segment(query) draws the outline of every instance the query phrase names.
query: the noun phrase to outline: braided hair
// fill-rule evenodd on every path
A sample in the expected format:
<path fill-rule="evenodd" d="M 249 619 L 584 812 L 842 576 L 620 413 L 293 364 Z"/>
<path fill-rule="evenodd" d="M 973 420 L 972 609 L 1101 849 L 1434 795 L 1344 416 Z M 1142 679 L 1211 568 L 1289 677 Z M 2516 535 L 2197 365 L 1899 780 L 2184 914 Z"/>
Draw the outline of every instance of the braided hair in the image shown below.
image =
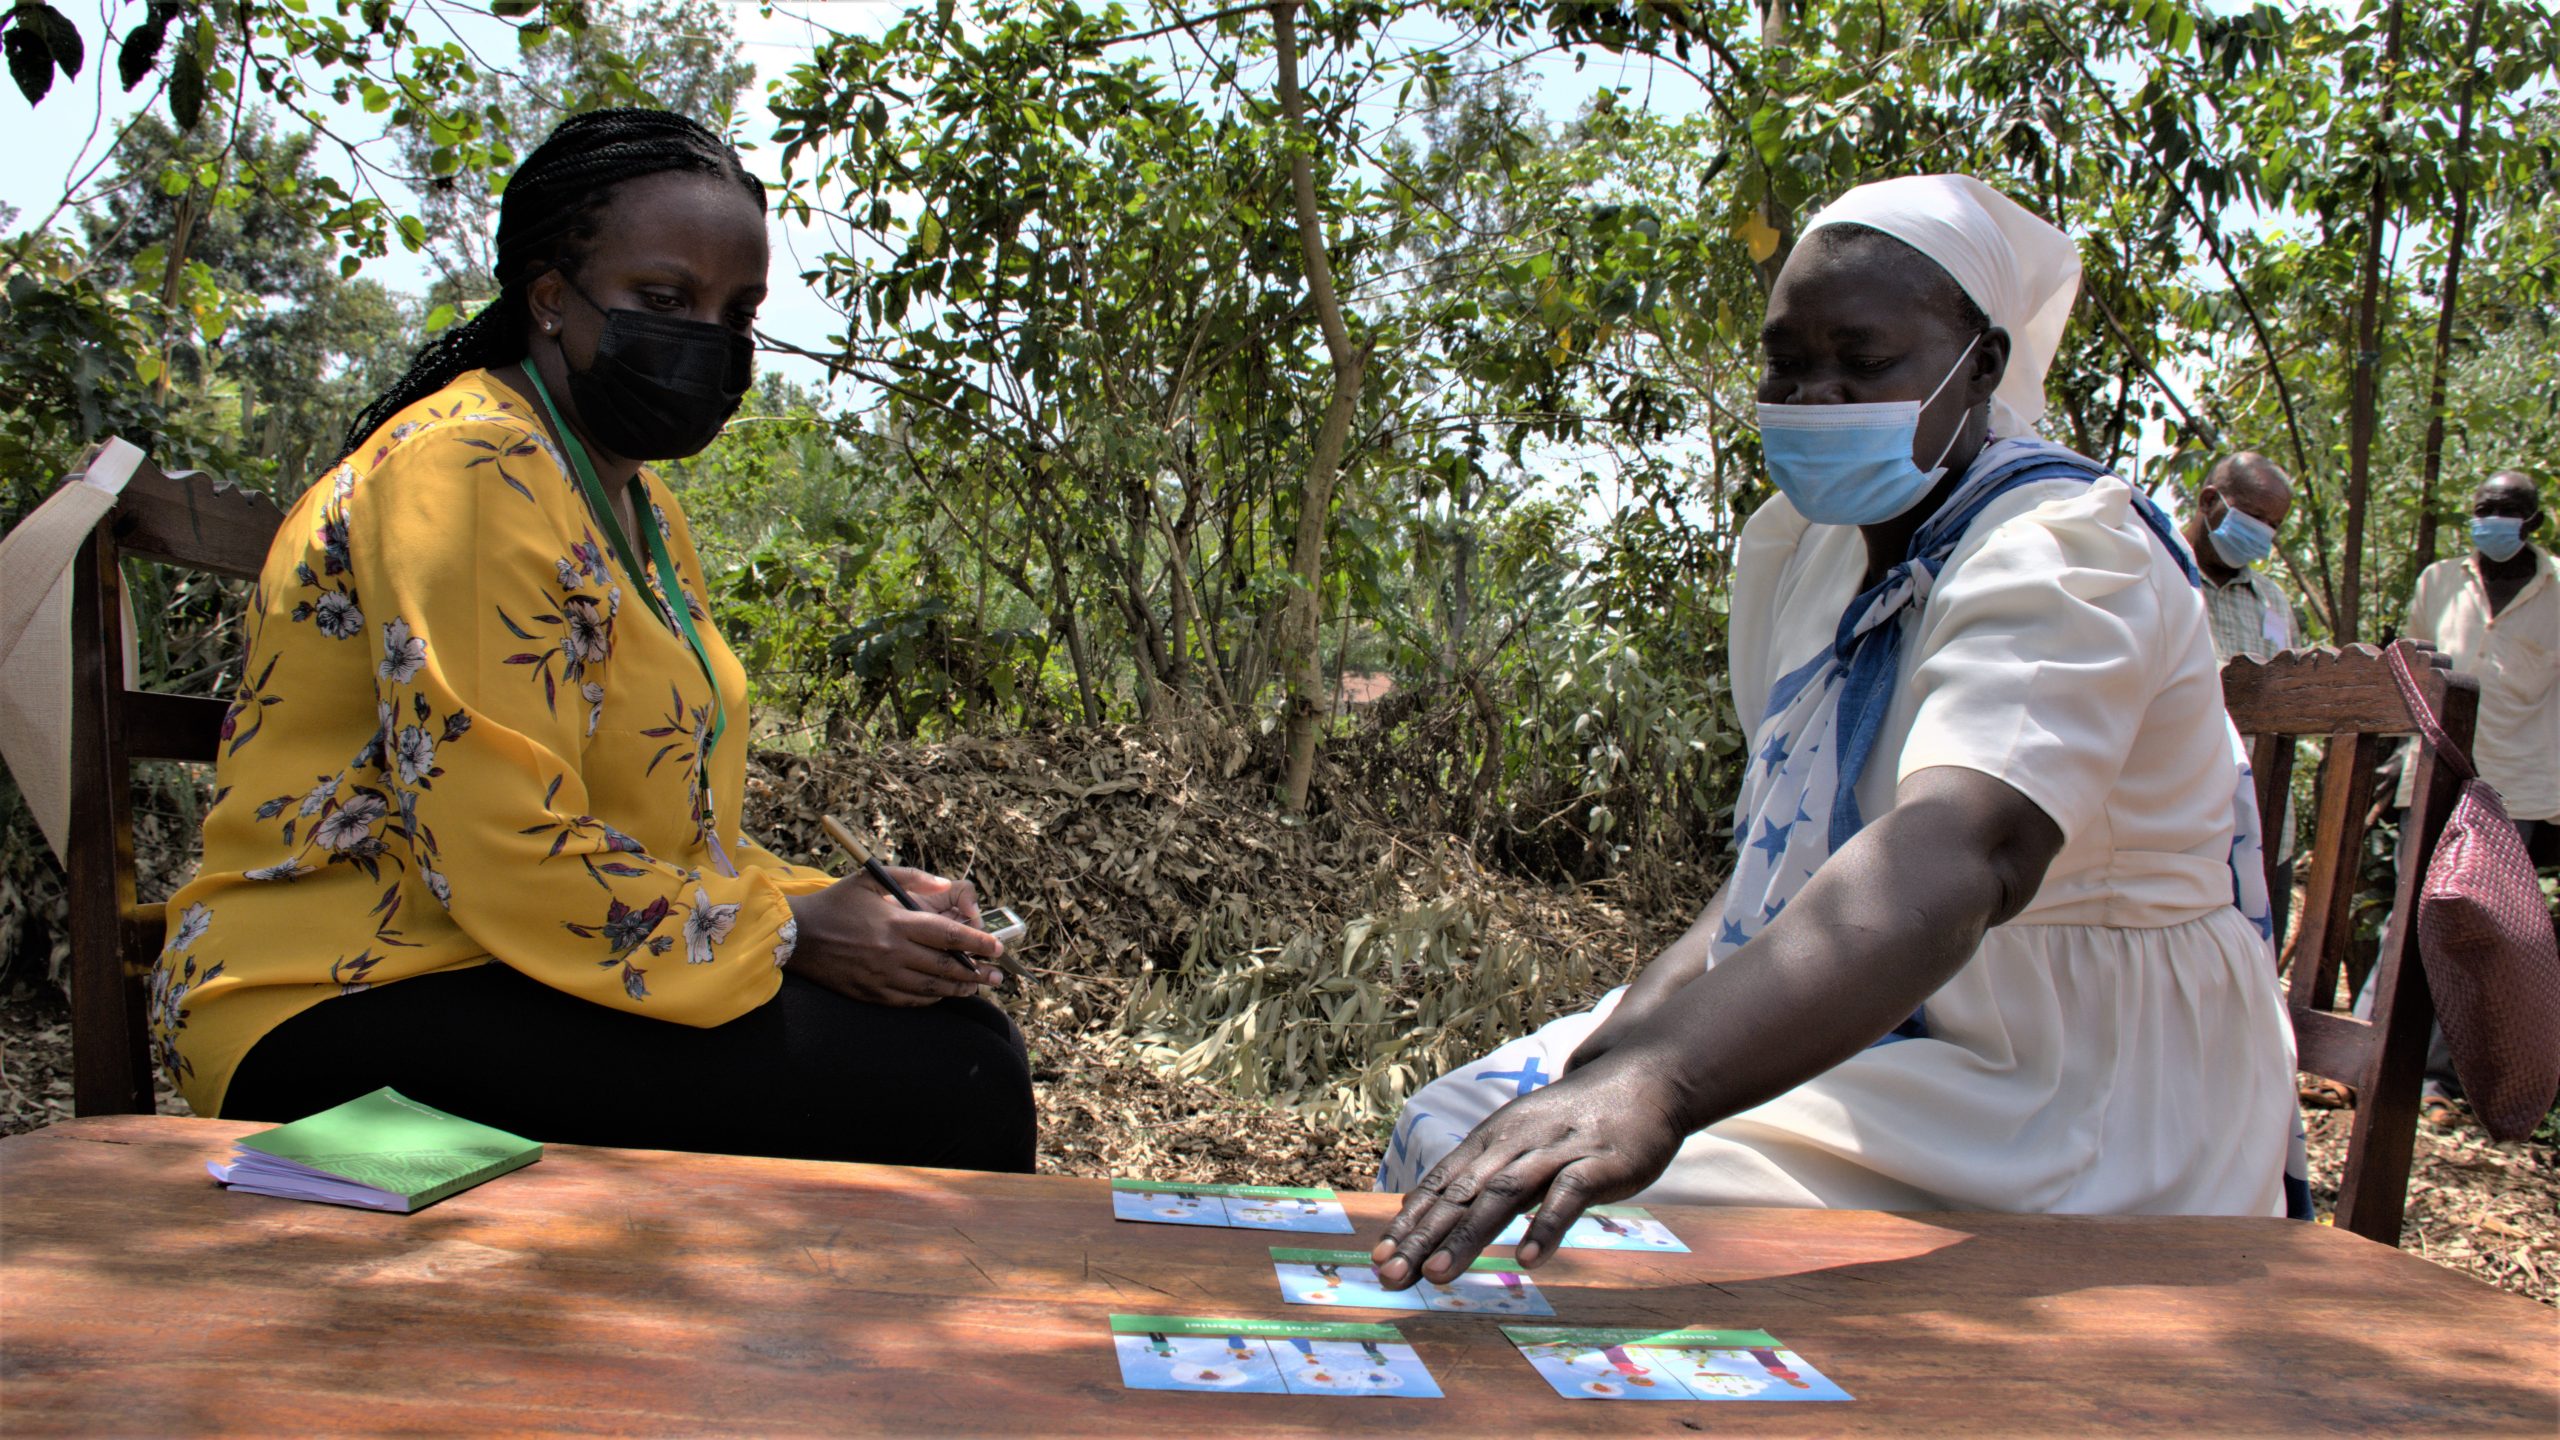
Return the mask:
<path fill-rule="evenodd" d="M 529 348 L 527 289 L 536 278 L 553 269 L 573 271 L 596 234 L 596 223 L 616 187 L 630 180 L 665 172 L 694 172 L 732 180 L 743 188 L 762 213 L 768 205 L 763 183 L 746 171 L 734 147 L 702 125 L 678 113 L 642 108 L 607 108 L 580 114 L 563 121 L 516 170 L 505 188 L 496 240 L 499 295 L 470 319 L 421 347 L 405 373 L 358 414 L 346 433 L 342 455 L 352 453 L 393 416 L 470 370 L 508 365 L 526 357 Z"/>

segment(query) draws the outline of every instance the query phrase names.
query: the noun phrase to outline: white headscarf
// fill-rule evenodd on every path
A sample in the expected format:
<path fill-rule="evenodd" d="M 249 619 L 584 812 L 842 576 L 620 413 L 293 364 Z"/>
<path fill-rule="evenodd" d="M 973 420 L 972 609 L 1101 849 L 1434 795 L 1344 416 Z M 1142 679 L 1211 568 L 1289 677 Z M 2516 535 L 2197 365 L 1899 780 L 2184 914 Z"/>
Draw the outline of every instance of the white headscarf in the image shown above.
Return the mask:
<path fill-rule="evenodd" d="M 1858 223 L 1900 239 L 1943 267 L 2013 344 L 2006 374 L 1991 402 L 1990 427 L 1997 435 L 2027 437 L 2046 410 L 2044 380 L 2059 347 L 2079 283 L 2081 265 L 2075 244 L 2062 231 L 1977 179 L 1962 174 L 1898 177 L 1857 187 L 1815 215 L 1803 228 L 1806 235 L 1827 224 Z"/>

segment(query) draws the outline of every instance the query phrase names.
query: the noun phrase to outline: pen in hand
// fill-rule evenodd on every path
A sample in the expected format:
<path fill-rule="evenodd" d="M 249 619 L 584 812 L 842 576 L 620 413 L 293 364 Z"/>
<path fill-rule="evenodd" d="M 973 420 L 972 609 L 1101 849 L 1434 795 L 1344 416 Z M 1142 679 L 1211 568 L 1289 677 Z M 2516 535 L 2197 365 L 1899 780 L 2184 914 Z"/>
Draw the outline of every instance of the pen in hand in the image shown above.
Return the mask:
<path fill-rule="evenodd" d="M 914 901 L 852 832 L 833 816 L 821 816 L 821 825 L 833 841 L 861 866 L 864 872 L 907 910 L 918 911 L 922 908 Z"/>
<path fill-rule="evenodd" d="M 921 911 L 922 907 L 903 889 L 880 862 L 849 828 L 830 815 L 821 815 L 821 826 L 833 841 L 858 863 L 864 872 L 902 906 L 909 911 Z M 1000 954 L 991 960 L 1000 970 L 1019 981 L 1025 977 L 1018 965 L 1009 955 Z"/>

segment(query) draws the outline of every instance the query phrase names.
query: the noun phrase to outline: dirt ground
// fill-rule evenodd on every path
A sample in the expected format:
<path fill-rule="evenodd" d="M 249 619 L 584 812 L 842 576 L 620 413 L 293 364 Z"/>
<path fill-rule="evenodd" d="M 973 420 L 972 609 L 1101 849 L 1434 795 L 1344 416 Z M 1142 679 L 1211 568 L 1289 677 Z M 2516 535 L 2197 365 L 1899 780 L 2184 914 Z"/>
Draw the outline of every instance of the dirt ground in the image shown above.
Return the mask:
<path fill-rule="evenodd" d="M 1042 1121 L 1041 1164 L 1049 1172 L 1091 1176 L 1138 1174 L 1188 1180 L 1367 1187 L 1374 1172 L 1378 1137 L 1301 1117 L 1277 1107 L 1237 1100 L 1205 1081 L 1174 1080 L 1137 1056 L 1130 1041 L 1105 1029 L 1064 1023 L 1054 1006 L 1020 1014 L 1032 1046 Z M 2401 1245 L 2412 1253 L 2549 1305 L 2560 1305 L 2560 1149 L 2530 1144 L 2496 1144 L 2468 1120 L 2449 1131 L 2421 1129 Z M 62 1002 L 49 994 L 25 989 L 0 997 L 0 1134 L 16 1134 L 69 1116 L 70 1108 L 69 1024 Z M 2351 1115 L 2340 1110 L 2310 1115 L 2310 1156 L 2315 1199 L 2324 1212 L 2334 1202 Z M 184 1114 L 184 1104 L 171 1095 L 162 1108 Z"/>

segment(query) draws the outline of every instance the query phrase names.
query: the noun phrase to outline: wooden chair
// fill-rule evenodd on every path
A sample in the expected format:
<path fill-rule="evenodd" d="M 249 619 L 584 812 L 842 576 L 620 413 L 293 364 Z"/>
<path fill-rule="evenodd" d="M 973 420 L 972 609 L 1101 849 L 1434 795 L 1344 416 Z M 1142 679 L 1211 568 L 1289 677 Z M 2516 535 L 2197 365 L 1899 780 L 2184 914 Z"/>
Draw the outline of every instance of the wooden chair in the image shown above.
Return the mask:
<path fill-rule="evenodd" d="M 155 1108 L 152 1054 L 146 1030 L 146 980 L 165 940 L 164 906 L 137 904 L 130 771 L 135 760 L 214 761 L 228 706 L 219 700 L 130 689 L 126 686 L 123 560 L 141 558 L 226 576 L 256 579 L 284 514 L 269 498 L 191 474 L 169 475 L 146 458 L 74 561 L 72 606 L 71 805 L 68 841 L 75 1113 L 151 1113 Z"/>
<path fill-rule="evenodd" d="M 2222 669 L 2227 708 L 2250 748 L 2261 815 L 2282 815 L 2298 736 L 2325 737 L 2308 878 L 2291 965 L 2288 1000 L 2302 1071 L 2353 1086 L 2357 1099 L 2335 1224 L 2385 1244 L 2398 1245 L 2414 1144 L 2421 1079 L 2433 1013 L 2412 924 L 2415 894 L 2457 797 L 2459 781 L 2423 739 L 2414 758 L 2419 777 L 2400 836 L 2394 906 L 2380 943 L 2370 1021 L 2338 1010 L 2338 980 L 2348 947 L 2366 828 L 2384 737 L 2415 733 L 2416 727 L 2384 652 L 2368 646 L 2283 652 L 2268 663 L 2236 658 Z M 2455 743 L 2468 747 L 2476 720 L 2477 680 L 2428 665 L 2423 651 L 2408 646 L 2427 703 Z M 2265 861 L 2281 939 L 2293 888 L 2269 843 Z"/>

